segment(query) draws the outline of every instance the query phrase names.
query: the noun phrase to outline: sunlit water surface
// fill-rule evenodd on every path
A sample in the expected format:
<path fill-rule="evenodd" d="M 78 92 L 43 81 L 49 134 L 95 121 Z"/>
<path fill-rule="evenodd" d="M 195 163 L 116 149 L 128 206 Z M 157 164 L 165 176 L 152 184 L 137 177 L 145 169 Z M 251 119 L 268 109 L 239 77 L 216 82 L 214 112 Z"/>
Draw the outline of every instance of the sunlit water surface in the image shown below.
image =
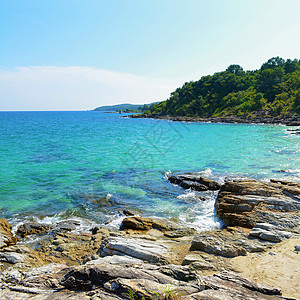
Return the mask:
<path fill-rule="evenodd" d="M 196 171 L 205 176 L 221 181 L 228 177 L 249 177 L 263 179 L 278 177 L 300 181 L 300 136 L 290 134 L 285 126 L 249 125 L 236 124 L 184 123 L 162 120 L 125 118 L 117 113 L 88 112 L 0 112 L 0 217 L 8 218 L 14 225 L 27 220 L 51 222 L 63 219 L 81 219 L 82 228 L 96 224 L 118 226 L 123 218 L 121 211 L 126 208 L 147 216 L 154 216 L 168 218 L 194 227 L 199 230 L 220 226 L 220 222 L 214 212 L 215 192 L 206 192 L 201 194 L 208 200 L 200 201 L 195 192 L 185 190 L 168 182 L 165 177 L 169 172 L 188 171 Z"/>

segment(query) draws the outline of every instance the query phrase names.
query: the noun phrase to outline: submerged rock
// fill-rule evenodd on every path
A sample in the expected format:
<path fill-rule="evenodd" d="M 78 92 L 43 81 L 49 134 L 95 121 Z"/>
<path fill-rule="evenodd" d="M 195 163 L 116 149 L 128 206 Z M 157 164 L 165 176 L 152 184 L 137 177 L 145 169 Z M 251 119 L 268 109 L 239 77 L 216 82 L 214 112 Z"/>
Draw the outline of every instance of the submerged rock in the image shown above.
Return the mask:
<path fill-rule="evenodd" d="M 190 189 L 198 191 L 214 190 L 218 190 L 221 188 L 221 184 L 218 182 L 208 178 L 198 175 L 200 174 L 194 173 L 188 173 L 186 174 L 180 174 L 174 175 L 172 174 L 168 176 L 168 180 L 172 183 L 177 184 L 181 186 L 186 189 L 192 188 Z"/>

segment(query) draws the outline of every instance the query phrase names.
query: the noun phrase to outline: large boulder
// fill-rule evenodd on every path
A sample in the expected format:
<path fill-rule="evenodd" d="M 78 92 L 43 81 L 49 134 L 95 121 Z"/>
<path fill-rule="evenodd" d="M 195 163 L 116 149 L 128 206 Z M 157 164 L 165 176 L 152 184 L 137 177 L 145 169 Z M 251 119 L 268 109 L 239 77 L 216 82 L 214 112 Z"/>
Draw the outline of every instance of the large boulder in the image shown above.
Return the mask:
<path fill-rule="evenodd" d="M 8 246 L 13 245 L 17 243 L 17 239 L 13 234 L 11 230 L 12 230 L 12 225 L 5 219 L 0 219 L 0 249 L 1 249 Z"/>
<path fill-rule="evenodd" d="M 300 218 L 300 201 L 296 198 L 300 196 L 300 185 L 296 183 L 291 183 L 279 181 L 269 183 L 252 180 L 234 180 L 236 181 L 227 182 L 223 185 L 218 194 L 215 205 L 216 211 L 226 224 L 233 226 L 240 226 L 249 228 L 253 228 L 256 223 L 270 223 L 277 226 L 281 229 L 292 231 L 298 231 Z"/>

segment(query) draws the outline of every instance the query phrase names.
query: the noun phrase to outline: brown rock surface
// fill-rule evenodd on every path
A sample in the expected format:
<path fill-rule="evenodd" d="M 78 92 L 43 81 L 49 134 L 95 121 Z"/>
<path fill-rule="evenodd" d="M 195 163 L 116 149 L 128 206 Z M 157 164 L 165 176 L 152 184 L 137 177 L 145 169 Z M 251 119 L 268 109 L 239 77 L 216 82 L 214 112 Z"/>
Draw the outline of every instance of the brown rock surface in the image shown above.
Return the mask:
<path fill-rule="evenodd" d="M 11 230 L 12 229 L 12 225 L 5 219 L 0 219 L 0 249 L 1 249 L 8 246 L 13 245 L 17 243 L 17 239 L 13 234 Z"/>
<path fill-rule="evenodd" d="M 17 235 L 21 236 L 23 238 L 28 235 L 35 234 L 45 234 L 49 232 L 51 227 L 51 226 L 47 224 L 37 223 L 25 223 L 21 225 L 20 225 L 17 230 Z"/>
<path fill-rule="evenodd" d="M 157 229 L 163 231 L 169 231 L 176 230 L 179 228 L 176 224 L 163 219 L 155 219 L 145 218 L 137 216 L 131 216 L 133 217 L 128 217 L 123 220 L 120 229 L 122 230 L 129 229 L 138 230 L 142 230 L 147 231 L 151 229 Z"/>
<path fill-rule="evenodd" d="M 215 204 L 216 212 L 223 220 L 227 224 L 231 226 L 240 226 L 249 228 L 253 228 L 257 222 L 264 223 L 270 223 L 275 225 L 282 229 L 299 232 L 300 208 L 300 201 L 298 200 L 300 193 L 299 184 L 295 183 L 279 181 L 268 183 L 251 180 L 236 180 L 234 181 L 225 183 L 220 190 Z"/>

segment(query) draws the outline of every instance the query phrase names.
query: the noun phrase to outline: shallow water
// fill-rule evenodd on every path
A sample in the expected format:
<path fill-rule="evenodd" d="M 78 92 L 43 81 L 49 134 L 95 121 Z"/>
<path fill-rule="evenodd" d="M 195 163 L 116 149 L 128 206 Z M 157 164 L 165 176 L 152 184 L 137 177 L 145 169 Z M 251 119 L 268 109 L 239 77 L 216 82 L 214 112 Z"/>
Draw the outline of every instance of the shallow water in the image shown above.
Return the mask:
<path fill-rule="evenodd" d="M 196 193 L 184 190 L 167 182 L 165 173 L 180 171 L 198 171 L 205 176 L 222 181 L 227 177 L 242 177 L 265 178 L 278 177 L 300 181 L 300 136 L 289 134 L 285 126 L 195 123 L 181 123 L 164 120 L 122 118 L 118 113 L 86 112 L 0 112 L 0 217 L 5 217 L 15 224 L 27 220 L 41 220 L 49 222 L 69 218 L 77 218 L 98 224 L 109 224 L 118 226 L 123 216 L 118 212 L 126 207 L 149 216 L 167 217 L 193 226 L 200 230 L 219 226 L 219 219 L 214 215 L 213 206 L 216 193 L 201 193 L 208 199 L 205 203 L 196 198 Z"/>

